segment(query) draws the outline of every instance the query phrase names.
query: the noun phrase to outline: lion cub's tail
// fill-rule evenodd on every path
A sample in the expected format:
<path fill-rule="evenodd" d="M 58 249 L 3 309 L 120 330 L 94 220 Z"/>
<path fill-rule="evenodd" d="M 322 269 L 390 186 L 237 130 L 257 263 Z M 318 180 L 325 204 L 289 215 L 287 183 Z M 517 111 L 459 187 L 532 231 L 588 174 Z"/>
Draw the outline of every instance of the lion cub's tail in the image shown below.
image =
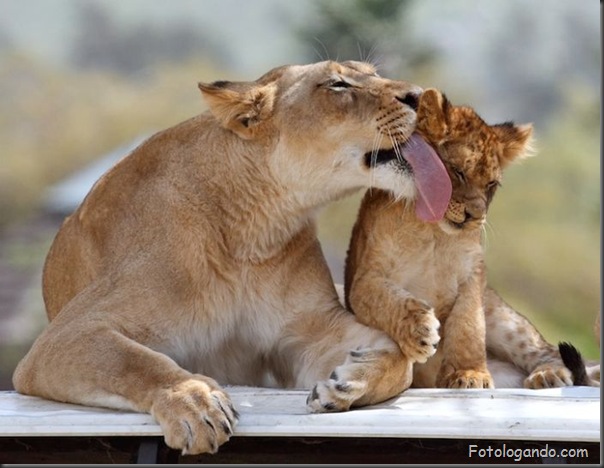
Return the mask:
<path fill-rule="evenodd" d="M 590 367 L 589 371 L 582 357 L 581 353 L 571 344 L 567 342 L 560 342 L 558 346 L 561 358 L 564 364 L 571 372 L 573 376 L 574 386 L 599 386 L 599 381 L 589 376 L 592 372 Z M 598 374 L 599 372 L 599 365 L 598 367 Z"/>
<path fill-rule="evenodd" d="M 571 372 L 573 376 L 574 385 L 578 386 L 581 385 L 588 385 L 588 378 L 585 363 L 580 352 L 571 344 L 567 342 L 560 342 L 558 345 L 560 355 L 564 364 Z"/>

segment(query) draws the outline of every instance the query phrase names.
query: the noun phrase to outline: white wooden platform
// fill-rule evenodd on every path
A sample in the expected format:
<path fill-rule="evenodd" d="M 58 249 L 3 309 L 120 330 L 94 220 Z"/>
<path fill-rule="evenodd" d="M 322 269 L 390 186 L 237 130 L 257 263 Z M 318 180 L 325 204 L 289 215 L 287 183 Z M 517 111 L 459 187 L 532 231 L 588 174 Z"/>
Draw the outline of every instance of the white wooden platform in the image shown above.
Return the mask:
<path fill-rule="evenodd" d="M 304 407 L 308 391 L 290 391 L 244 387 L 227 387 L 237 409 L 242 414 L 233 436 L 301 437 L 426 438 L 600 442 L 600 388 L 572 387 L 542 390 L 509 389 L 479 390 L 411 389 L 397 397 L 381 404 L 341 413 L 309 414 Z M 0 437 L 31 436 L 63 437 L 70 436 L 161 436 L 161 431 L 150 415 L 59 403 L 21 395 L 14 392 L 0 392 Z"/>

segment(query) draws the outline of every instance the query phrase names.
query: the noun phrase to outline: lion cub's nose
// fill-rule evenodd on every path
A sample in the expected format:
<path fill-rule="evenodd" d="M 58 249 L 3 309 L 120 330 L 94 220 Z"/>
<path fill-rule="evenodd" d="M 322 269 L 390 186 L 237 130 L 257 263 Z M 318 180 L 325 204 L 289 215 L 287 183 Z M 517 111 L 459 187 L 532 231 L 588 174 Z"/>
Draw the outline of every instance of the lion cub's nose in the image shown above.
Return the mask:
<path fill-rule="evenodd" d="M 483 220 L 484 222 L 485 217 L 485 213 L 482 211 L 474 211 L 466 209 L 464 211 L 464 220 L 462 223 L 464 224 L 471 221 L 478 221 Z"/>
<path fill-rule="evenodd" d="M 413 109 L 415 111 L 417 111 L 419 103 L 419 94 L 414 92 L 409 92 L 402 96 L 397 96 L 396 99 L 400 102 L 407 105 Z"/>

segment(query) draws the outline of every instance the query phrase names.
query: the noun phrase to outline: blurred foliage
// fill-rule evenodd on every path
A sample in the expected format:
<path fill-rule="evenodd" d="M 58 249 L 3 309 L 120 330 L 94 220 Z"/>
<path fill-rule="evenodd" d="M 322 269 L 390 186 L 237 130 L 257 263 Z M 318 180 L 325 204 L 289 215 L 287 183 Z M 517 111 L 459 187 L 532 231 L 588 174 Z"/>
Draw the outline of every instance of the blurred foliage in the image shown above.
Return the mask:
<path fill-rule="evenodd" d="M 144 133 L 161 129 L 201 112 L 204 106 L 196 84 L 204 76 L 216 76 L 220 74 L 211 63 L 196 61 L 156 66 L 135 80 L 123 76 L 96 70 L 81 72 L 58 69 L 34 61 L 22 55 L 10 55 L 0 62 L 0 98 L 4 104 L 0 116 L 0 139 L 3 143 L 3 155 L 0 170 L 0 227 L 31 212 L 39 201 L 45 187 L 103 154 Z"/>
<path fill-rule="evenodd" d="M 352 59 L 368 61 L 377 65 L 383 73 L 393 76 L 400 75 L 403 68 L 411 69 L 425 65 L 434 59 L 434 51 L 429 47 L 414 40 L 408 33 L 405 24 L 406 14 L 415 0 L 322 0 L 314 2 L 316 20 L 306 24 L 299 31 L 301 42 L 314 46 L 307 51 L 310 61 L 316 60 L 318 55 L 321 59 L 344 60 Z M 400 52 L 404 44 L 404 53 Z"/>
<path fill-rule="evenodd" d="M 198 25 L 182 20 L 176 23 L 161 24 L 143 23 L 132 26 L 121 25 L 101 4 L 86 2 L 78 6 L 78 28 L 71 52 L 72 63 L 77 67 L 85 69 L 98 69 L 135 76 L 158 63 L 177 64 L 195 57 L 208 57 L 215 63 L 225 63 L 228 55 L 226 49 L 211 38 L 201 33 Z"/>
<path fill-rule="evenodd" d="M 38 61 L 11 48 L 9 40 L 0 38 L 1 51 L 0 72 L 0 95 L 3 105 L 0 115 L 0 140 L 3 146 L 3 163 L 0 167 L 0 229 L 15 219 L 25 217 L 38 203 L 45 187 L 97 157 L 139 136 L 174 124 L 200 112 L 203 105 L 196 83 L 205 76 L 220 76 L 219 64 L 226 54 L 222 49 L 200 33 L 196 27 L 185 20 L 158 25 L 147 23 L 126 27 L 118 22 L 99 3 L 85 2 L 76 6 L 77 28 L 71 56 L 75 68 L 60 68 Z"/>
<path fill-rule="evenodd" d="M 600 170 L 599 103 L 588 89 L 576 87 L 565 93 L 565 100 L 552 117 L 547 130 L 542 136 L 537 135 L 537 152 L 536 156 L 508 169 L 503 181 L 503 187 L 495 199 L 489 218 L 492 229 L 487 238 L 487 261 L 490 273 L 490 281 L 511 302 L 527 302 L 520 309 L 533 320 L 550 329 L 549 336 L 551 340 L 567 340 L 574 336 L 578 345 L 591 357 L 599 355 L 591 329 L 596 316 L 600 311 Z"/>
<path fill-rule="evenodd" d="M 54 230 L 51 232 L 46 232 L 38 233 L 39 239 L 30 239 L 26 238 L 11 242 L 4 245 L 3 253 L 5 264 L 12 269 L 26 272 L 37 269 L 43 262 L 50 247 L 56 233 Z"/>

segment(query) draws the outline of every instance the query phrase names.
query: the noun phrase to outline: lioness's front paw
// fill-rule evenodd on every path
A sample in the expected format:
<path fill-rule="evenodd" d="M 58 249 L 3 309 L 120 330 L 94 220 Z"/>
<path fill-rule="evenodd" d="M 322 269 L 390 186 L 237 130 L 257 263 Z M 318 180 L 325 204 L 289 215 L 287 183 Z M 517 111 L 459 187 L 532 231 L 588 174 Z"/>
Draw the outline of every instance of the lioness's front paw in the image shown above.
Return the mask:
<path fill-rule="evenodd" d="M 443 388 L 465 389 L 472 388 L 494 388 L 494 383 L 491 375 L 488 371 L 466 370 L 457 370 L 444 376 L 437 381 L 437 386 Z"/>
<path fill-rule="evenodd" d="M 573 386 L 573 381 L 572 374 L 570 370 L 564 366 L 560 365 L 553 365 L 545 364 L 536 368 L 524 381 L 524 387 L 531 389 L 556 388 L 556 387 Z"/>
<path fill-rule="evenodd" d="M 200 376 L 196 378 L 191 378 L 172 387 L 161 390 L 152 405 L 151 413 L 160 425 L 164 434 L 166 444 L 171 448 L 182 450 L 182 454 L 215 453 L 220 445 L 229 440 L 238 417 L 238 413 L 234 408 L 227 394 L 216 384 L 210 379 Z"/>
<path fill-rule="evenodd" d="M 403 319 L 398 321 L 396 336 L 393 337 L 398 344 L 403 354 L 414 362 L 423 363 L 429 358 L 435 354 L 440 338 L 438 331 L 440 327 L 440 323 L 436 317 L 433 310 L 426 302 L 413 298 L 408 298 L 405 303 L 407 314 Z"/>
<path fill-rule="evenodd" d="M 368 385 L 367 379 L 367 365 L 379 357 L 380 352 L 372 349 L 358 349 L 350 352 L 346 363 L 336 368 L 327 380 L 319 382 L 314 386 L 306 401 L 307 409 L 311 412 L 338 412 L 348 410 L 354 402 L 359 400 L 366 394 Z"/>

